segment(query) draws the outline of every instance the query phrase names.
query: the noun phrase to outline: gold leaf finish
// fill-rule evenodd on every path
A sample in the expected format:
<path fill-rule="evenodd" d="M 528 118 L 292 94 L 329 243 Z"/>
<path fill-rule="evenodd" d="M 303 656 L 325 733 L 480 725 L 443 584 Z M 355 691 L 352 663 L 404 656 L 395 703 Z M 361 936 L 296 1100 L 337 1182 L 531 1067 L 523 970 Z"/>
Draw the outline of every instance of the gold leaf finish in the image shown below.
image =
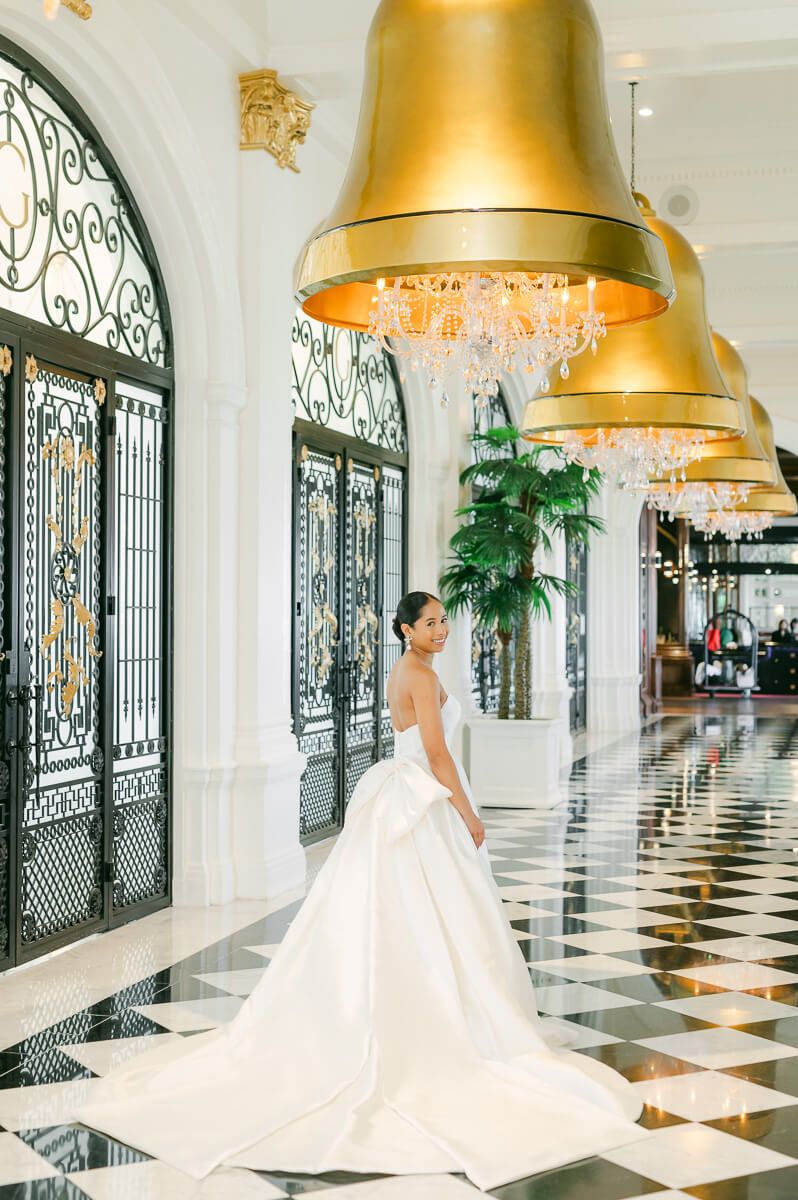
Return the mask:
<path fill-rule="evenodd" d="M 314 105 L 303 100 L 279 82 L 276 70 L 265 69 L 239 75 L 241 108 L 240 148 L 244 150 L 264 149 L 274 157 L 279 167 L 298 172 L 296 164 L 296 147 L 304 141 L 310 126 L 311 114 Z"/>

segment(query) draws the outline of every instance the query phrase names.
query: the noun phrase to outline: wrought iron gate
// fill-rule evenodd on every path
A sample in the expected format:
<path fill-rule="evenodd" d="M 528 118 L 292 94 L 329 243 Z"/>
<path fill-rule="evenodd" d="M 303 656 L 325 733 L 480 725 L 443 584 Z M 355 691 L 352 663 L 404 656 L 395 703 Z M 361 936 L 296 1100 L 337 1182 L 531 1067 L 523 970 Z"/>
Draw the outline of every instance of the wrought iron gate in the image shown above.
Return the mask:
<path fill-rule="evenodd" d="M 39 201 L 11 213 L 7 197 L 0 222 L 0 491 L 0 970 L 63 944 L 170 903 L 171 632 L 170 628 L 172 405 L 168 313 L 151 246 L 114 165 L 85 118 L 47 73 L 1 42 L 0 65 L 5 76 L 0 109 L 0 143 L 28 172 L 22 182 Z"/>
<path fill-rule="evenodd" d="M 482 628 L 472 618 L 471 643 L 471 679 L 472 697 L 482 713 L 493 713 L 498 711 L 501 676 L 501 656 L 506 653 L 513 657 L 515 637 L 506 648 L 502 647 L 495 630 Z M 500 388 L 498 394 L 481 407 L 477 405 L 475 395 L 472 399 L 472 427 L 474 432 L 482 432 L 489 429 L 506 427 L 512 423 L 508 406 L 503 392 Z M 478 461 L 478 454 L 484 459 L 488 457 L 502 458 L 509 454 L 517 458 L 517 449 L 514 443 L 506 447 L 493 450 L 482 447 L 478 450 L 472 444 L 472 462 Z M 471 487 L 472 497 L 476 498 L 483 489 L 476 483 Z"/>
<path fill-rule="evenodd" d="M 587 712 L 587 676 L 586 665 L 587 647 L 586 624 L 587 600 L 587 547 L 581 543 L 573 543 L 567 549 L 566 579 L 576 585 L 576 593 L 566 597 L 566 677 L 571 688 L 570 709 L 570 725 L 573 732 L 585 729 Z"/>
<path fill-rule="evenodd" d="M 331 329 L 300 315 L 294 325 L 294 401 L 298 417 L 294 433 L 294 582 L 293 711 L 299 747 L 309 758 L 301 784 L 300 834 L 304 842 L 316 841 L 341 829 L 346 805 L 359 778 L 372 763 L 391 754 L 393 739 L 383 684 L 401 649 L 390 628 L 406 579 L 406 437 L 401 399 L 393 375 L 376 343 L 362 335 Z M 301 418 L 310 414 L 326 422 L 326 428 Z"/>

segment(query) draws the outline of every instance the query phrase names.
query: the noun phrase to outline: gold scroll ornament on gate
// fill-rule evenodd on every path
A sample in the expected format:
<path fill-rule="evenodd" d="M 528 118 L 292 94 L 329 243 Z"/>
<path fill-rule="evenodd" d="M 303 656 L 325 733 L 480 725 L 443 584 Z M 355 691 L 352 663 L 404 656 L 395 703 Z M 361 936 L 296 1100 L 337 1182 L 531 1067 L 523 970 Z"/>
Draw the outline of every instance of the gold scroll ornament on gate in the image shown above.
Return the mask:
<path fill-rule="evenodd" d="M 85 647 L 89 658 L 99 658 L 103 654 L 93 646 L 98 630 L 97 621 L 77 591 L 79 559 L 89 532 L 89 517 L 79 518 L 79 497 L 84 477 L 96 464 L 94 452 L 85 445 L 79 452 L 72 435 L 60 433 L 41 447 L 42 460 L 49 461 L 56 492 L 56 512 L 46 516 L 46 524 L 54 539 L 54 555 L 64 556 L 60 569 L 66 591 L 73 592 L 66 602 L 71 605 L 76 621 L 85 631 Z M 46 679 L 50 694 L 59 686 L 62 716 L 68 720 L 77 692 L 89 682 L 88 660 L 81 661 L 80 656 L 72 650 L 74 637 L 65 637 L 66 611 L 64 601 L 57 595 L 50 605 L 52 620 L 50 628 L 41 638 L 40 653 L 46 660 L 55 651 L 56 663 Z M 64 483 L 67 476 L 72 478 L 70 514 L 73 535 L 67 546 L 64 530 Z M 100 404 L 99 390 L 95 385 L 95 397 Z"/>

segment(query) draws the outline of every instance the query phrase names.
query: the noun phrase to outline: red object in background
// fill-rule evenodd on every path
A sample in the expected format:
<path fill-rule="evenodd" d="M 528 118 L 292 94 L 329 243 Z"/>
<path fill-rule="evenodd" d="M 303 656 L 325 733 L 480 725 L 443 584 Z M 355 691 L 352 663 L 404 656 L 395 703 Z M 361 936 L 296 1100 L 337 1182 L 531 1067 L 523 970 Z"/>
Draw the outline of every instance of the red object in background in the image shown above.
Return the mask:
<path fill-rule="evenodd" d="M 721 648 L 721 636 L 719 628 L 714 628 L 708 632 L 707 647 L 708 651 L 719 651 Z"/>

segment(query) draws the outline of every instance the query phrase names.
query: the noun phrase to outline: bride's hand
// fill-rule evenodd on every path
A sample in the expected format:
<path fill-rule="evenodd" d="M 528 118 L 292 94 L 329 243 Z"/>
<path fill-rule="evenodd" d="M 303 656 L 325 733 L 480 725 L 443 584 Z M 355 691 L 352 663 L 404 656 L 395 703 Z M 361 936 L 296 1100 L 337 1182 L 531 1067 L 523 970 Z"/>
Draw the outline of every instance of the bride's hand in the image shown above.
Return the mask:
<path fill-rule="evenodd" d="M 465 822 L 469 832 L 473 838 L 477 848 L 479 848 L 483 842 L 485 837 L 485 829 L 483 824 L 479 817 L 472 813 Z"/>

